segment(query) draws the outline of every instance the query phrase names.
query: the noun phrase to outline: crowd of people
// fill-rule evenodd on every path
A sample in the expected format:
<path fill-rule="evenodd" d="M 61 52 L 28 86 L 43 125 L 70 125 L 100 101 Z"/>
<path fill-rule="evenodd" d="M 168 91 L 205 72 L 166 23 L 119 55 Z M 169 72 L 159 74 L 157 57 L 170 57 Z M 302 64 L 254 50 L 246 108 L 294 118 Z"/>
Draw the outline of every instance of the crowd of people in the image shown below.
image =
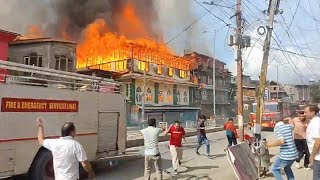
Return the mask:
<path fill-rule="evenodd" d="M 292 119 L 286 118 L 277 123 L 274 128 L 274 132 L 276 137 L 275 141 L 265 143 L 268 148 L 280 146 L 280 152 L 273 165 L 272 172 L 277 180 L 283 180 L 280 170 L 283 168 L 289 180 L 294 180 L 294 175 L 291 166 L 295 163 L 296 168 L 301 168 L 300 161 L 304 158 L 303 167 L 308 170 L 313 169 L 313 180 L 320 180 L 320 118 L 316 115 L 320 112 L 318 106 L 312 105 L 306 107 L 304 111 L 298 112 L 298 116 Z M 52 152 L 53 158 L 54 171 L 56 180 L 79 179 L 79 161 L 88 173 L 90 178 L 95 178 L 95 174 L 88 160 L 86 153 L 80 143 L 74 140 L 76 133 L 76 129 L 73 123 L 68 122 L 63 125 L 61 129 L 62 137 L 58 139 L 44 139 L 44 127 L 41 119 L 38 119 L 38 138 L 39 144 Z M 166 135 L 170 134 L 169 148 L 172 158 L 172 166 L 174 170 L 173 174 L 178 174 L 178 169 L 181 165 L 181 161 L 183 153 L 182 144 L 182 139 L 185 139 L 185 131 L 178 120 L 166 129 L 156 127 L 156 119 L 152 118 L 148 120 L 148 127 L 140 131 L 144 137 L 145 157 L 145 165 L 144 176 L 146 180 L 151 179 L 151 167 L 154 166 L 158 180 L 163 180 L 161 155 L 158 143 L 160 134 Z M 206 117 L 201 115 L 197 122 L 197 137 L 198 141 L 195 153 L 200 155 L 199 150 L 202 145 L 206 145 L 206 155 L 210 158 L 210 144 L 206 135 L 205 125 Z M 237 144 L 238 133 L 231 117 L 224 126 L 229 147 Z"/>
<path fill-rule="evenodd" d="M 274 163 L 272 168 L 272 172 L 276 179 L 277 180 L 282 180 L 281 169 L 284 169 L 286 175 L 289 180 L 295 180 L 294 174 L 291 168 L 294 163 L 296 168 L 301 169 L 301 161 L 304 156 L 303 167 L 307 170 L 313 169 L 313 180 L 320 180 L 320 118 L 316 115 L 320 112 L 318 106 L 314 105 L 308 105 L 304 110 L 297 113 L 297 117 L 293 118 L 286 118 L 277 123 L 274 128 L 274 132 L 276 137 L 276 140 L 272 142 L 267 142 L 267 147 L 271 147 L 280 146 L 280 150 L 279 154 Z"/>

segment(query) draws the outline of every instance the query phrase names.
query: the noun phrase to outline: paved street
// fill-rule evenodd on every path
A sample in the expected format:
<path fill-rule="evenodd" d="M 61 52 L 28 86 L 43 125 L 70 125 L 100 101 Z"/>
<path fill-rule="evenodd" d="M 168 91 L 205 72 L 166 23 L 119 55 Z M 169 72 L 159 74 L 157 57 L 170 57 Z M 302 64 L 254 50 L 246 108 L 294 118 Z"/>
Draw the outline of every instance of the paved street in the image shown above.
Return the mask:
<path fill-rule="evenodd" d="M 195 154 L 196 137 L 191 137 L 187 138 L 187 142 L 184 147 L 184 153 L 182 163 L 182 167 L 178 170 L 180 170 L 180 174 L 176 177 L 179 179 L 199 179 L 232 180 L 236 179 L 229 163 L 226 158 L 223 150 L 227 144 L 224 132 L 210 133 L 208 136 L 211 141 L 211 151 L 214 158 L 210 159 L 205 156 L 199 156 Z M 144 163 L 143 158 L 138 159 L 119 162 L 119 166 L 115 168 L 105 167 L 100 167 L 98 174 L 98 180 L 102 180 L 106 179 L 111 180 L 125 180 L 132 179 L 141 180 L 143 179 Z M 168 142 L 160 143 L 160 148 L 163 160 L 163 167 L 169 171 L 172 171 L 171 167 L 170 154 L 168 147 Z M 297 170 L 293 167 L 296 179 L 303 179 L 307 180 L 312 178 L 312 171 L 308 171 L 303 169 Z M 143 147 L 137 148 L 131 148 L 130 151 L 138 151 L 143 155 Z M 269 138 L 273 136 L 271 132 L 264 132 L 264 135 Z M 278 152 L 278 148 L 271 149 L 271 154 L 274 155 Z M 271 173 L 264 179 L 269 180 L 274 179 Z M 204 146 L 200 149 L 200 153 L 204 155 L 205 151 L 205 147 Z M 163 174 L 165 179 L 171 179 L 167 174 Z M 275 157 L 273 157 L 272 160 L 273 161 Z"/>

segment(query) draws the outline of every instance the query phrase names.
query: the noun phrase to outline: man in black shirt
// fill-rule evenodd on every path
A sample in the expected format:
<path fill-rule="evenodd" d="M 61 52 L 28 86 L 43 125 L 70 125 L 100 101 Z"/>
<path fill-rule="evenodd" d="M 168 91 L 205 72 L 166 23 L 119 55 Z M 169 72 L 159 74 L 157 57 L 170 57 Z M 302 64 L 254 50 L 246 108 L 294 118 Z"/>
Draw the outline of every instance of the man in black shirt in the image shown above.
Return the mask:
<path fill-rule="evenodd" d="M 204 144 L 206 145 L 206 152 L 208 157 L 210 157 L 210 145 L 206 135 L 205 129 L 205 125 L 204 122 L 206 121 L 206 117 L 203 115 L 201 115 L 198 120 L 197 123 L 197 130 L 198 144 L 196 149 L 196 153 L 199 155 L 200 155 L 198 150 L 199 150 L 203 143 Z"/>

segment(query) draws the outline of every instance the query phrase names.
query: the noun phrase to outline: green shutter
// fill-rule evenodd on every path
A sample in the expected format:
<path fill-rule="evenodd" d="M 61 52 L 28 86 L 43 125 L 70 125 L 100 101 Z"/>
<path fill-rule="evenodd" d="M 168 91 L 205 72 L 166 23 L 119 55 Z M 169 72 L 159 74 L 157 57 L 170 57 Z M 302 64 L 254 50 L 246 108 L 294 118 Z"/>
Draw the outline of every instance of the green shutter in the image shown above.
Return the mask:
<path fill-rule="evenodd" d="M 189 87 L 189 105 L 193 103 L 194 103 L 194 99 L 191 97 L 193 97 L 192 93 L 193 95 L 193 88 L 191 87 Z"/>
<path fill-rule="evenodd" d="M 156 81 L 154 84 L 155 92 L 154 90 L 155 94 L 155 104 L 158 104 L 159 103 L 158 100 L 159 89 L 159 85 Z"/>
<path fill-rule="evenodd" d="M 133 78 L 132 83 L 130 83 L 131 88 L 130 89 L 130 94 L 131 104 L 134 105 L 135 105 L 135 78 L 134 80 Z"/>
<path fill-rule="evenodd" d="M 173 87 L 173 105 L 177 105 L 177 86 L 176 83 Z"/>

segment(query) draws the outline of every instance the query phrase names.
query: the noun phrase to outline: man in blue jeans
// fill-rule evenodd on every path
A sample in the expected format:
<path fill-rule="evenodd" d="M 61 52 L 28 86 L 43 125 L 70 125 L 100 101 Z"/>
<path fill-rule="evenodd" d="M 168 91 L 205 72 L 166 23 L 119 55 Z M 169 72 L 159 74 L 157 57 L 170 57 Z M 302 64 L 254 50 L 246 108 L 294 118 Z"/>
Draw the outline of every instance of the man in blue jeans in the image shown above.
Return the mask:
<path fill-rule="evenodd" d="M 198 144 L 196 149 L 196 153 L 199 155 L 200 155 L 198 151 L 202 145 L 203 144 L 207 145 L 206 146 L 206 152 L 208 157 L 210 157 L 210 145 L 206 135 L 205 129 L 205 125 L 204 123 L 206 119 L 207 118 L 203 115 L 201 115 L 198 120 L 197 123 L 197 130 Z"/>
<path fill-rule="evenodd" d="M 269 142 L 267 143 L 267 147 L 271 147 L 280 146 L 280 151 L 279 155 L 275 161 L 272 170 L 273 175 L 275 176 L 276 180 L 283 180 L 280 170 L 283 168 L 288 178 L 288 180 L 294 180 L 294 175 L 291 168 L 292 164 L 294 163 L 298 156 L 298 154 L 294 141 L 292 133 L 293 129 L 292 125 L 286 123 L 290 120 L 289 119 L 285 118 L 284 123 L 274 128 L 274 132 L 277 140 L 274 142 Z"/>

